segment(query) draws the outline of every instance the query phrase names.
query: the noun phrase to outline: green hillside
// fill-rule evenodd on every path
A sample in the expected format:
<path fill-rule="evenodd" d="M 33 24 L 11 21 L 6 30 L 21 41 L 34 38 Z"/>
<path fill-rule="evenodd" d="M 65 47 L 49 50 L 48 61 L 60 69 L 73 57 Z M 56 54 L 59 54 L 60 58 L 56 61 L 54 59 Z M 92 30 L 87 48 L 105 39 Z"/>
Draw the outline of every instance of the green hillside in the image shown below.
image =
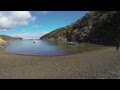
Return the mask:
<path fill-rule="evenodd" d="M 18 37 L 13 37 L 5 35 L 0 35 L 0 39 L 1 37 L 2 39 L 7 41 L 8 40 L 22 40 L 22 38 Z"/>
<path fill-rule="evenodd" d="M 64 41 L 70 41 L 83 42 L 94 43 L 99 44 L 112 45 L 116 43 L 116 41 L 120 40 L 120 11 L 91 11 L 87 13 L 85 13 L 87 14 L 80 19 L 68 26 L 54 30 L 54 31 L 47 34 L 40 38 L 41 39 L 51 40 Z"/>

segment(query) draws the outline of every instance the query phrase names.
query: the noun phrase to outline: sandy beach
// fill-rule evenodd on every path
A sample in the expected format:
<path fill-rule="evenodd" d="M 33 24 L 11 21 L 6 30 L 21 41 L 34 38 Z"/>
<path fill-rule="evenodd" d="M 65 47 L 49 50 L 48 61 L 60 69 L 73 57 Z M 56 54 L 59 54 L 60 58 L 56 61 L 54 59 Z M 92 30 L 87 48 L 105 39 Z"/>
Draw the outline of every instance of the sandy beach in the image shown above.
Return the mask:
<path fill-rule="evenodd" d="M 66 56 L 53 56 L 55 57 L 48 56 L 50 57 L 44 56 L 25 56 L 19 55 L 5 54 L 3 49 L 0 49 L 0 79 L 119 79 L 120 77 L 120 50 L 118 53 L 116 52 L 114 47 L 109 47 L 111 48 L 108 48 L 96 51 L 92 51 L 83 53 L 70 55 Z"/>

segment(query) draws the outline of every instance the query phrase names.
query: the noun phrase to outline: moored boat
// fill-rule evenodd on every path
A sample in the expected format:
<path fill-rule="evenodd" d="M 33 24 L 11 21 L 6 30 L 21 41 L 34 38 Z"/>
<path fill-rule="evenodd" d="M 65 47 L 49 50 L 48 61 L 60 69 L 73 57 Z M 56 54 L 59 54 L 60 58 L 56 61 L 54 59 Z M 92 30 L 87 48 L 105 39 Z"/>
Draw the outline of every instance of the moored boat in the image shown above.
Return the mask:
<path fill-rule="evenodd" d="M 75 42 L 67 42 L 67 44 L 71 45 L 75 45 L 79 43 Z"/>

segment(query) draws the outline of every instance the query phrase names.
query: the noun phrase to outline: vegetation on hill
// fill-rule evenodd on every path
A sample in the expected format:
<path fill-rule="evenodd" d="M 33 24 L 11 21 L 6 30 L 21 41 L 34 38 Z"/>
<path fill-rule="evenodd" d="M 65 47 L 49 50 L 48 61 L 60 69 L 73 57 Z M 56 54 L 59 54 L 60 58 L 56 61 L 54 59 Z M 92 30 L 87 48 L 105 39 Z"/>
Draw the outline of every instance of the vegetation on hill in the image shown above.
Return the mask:
<path fill-rule="evenodd" d="M 22 38 L 18 37 L 13 37 L 5 35 L 0 35 L 0 48 L 3 48 L 9 39 L 10 40 L 22 40 Z"/>
<path fill-rule="evenodd" d="M 10 40 L 22 40 L 22 38 L 20 37 L 13 37 L 5 35 L 0 35 L 0 39 L 1 37 L 2 39 L 7 41 Z"/>
<path fill-rule="evenodd" d="M 120 11 L 91 11 L 87 13 L 85 13 L 87 14 L 80 19 L 68 26 L 57 29 L 54 31 L 47 34 L 40 38 L 41 39 L 51 40 L 64 41 L 70 41 L 83 42 L 92 43 L 108 45 L 113 45 L 117 42 L 116 41 L 120 40 Z"/>

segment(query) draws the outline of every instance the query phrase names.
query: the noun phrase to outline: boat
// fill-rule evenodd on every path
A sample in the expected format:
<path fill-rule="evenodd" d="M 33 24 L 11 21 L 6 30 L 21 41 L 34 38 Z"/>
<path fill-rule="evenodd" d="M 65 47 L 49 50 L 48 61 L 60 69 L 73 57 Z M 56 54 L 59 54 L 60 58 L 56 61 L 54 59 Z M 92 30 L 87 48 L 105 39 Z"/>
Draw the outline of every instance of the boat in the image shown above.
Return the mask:
<path fill-rule="evenodd" d="M 75 45 L 79 43 L 75 42 L 67 42 L 67 44 L 71 45 Z"/>
<path fill-rule="evenodd" d="M 36 41 L 36 40 L 32 42 L 34 43 L 39 43 Z"/>

